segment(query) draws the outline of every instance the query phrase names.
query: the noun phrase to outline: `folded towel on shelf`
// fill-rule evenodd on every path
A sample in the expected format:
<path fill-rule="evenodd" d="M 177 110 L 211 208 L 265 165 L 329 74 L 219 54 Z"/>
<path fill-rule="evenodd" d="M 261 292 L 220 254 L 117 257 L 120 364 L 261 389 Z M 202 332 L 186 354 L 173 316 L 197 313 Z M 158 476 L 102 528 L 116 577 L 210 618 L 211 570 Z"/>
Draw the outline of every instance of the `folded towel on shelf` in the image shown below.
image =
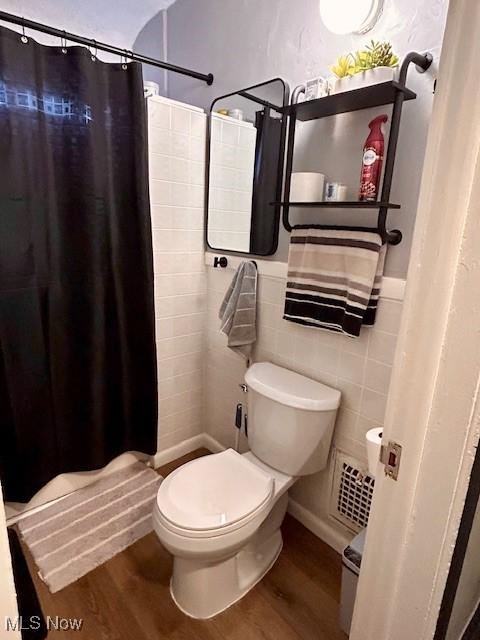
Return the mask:
<path fill-rule="evenodd" d="M 251 261 L 243 261 L 237 269 L 220 307 L 219 316 L 222 322 L 221 331 L 228 336 L 228 346 L 242 355 L 249 361 L 253 345 L 256 340 L 256 302 L 257 280 L 257 269 L 255 263 Z"/>
<path fill-rule="evenodd" d="M 385 260 L 386 246 L 378 233 L 367 231 L 295 227 L 292 232 L 290 244 L 284 318 L 297 323 L 321 328 L 355 337 L 359 335 L 362 324 L 369 325 L 374 324 Z"/>

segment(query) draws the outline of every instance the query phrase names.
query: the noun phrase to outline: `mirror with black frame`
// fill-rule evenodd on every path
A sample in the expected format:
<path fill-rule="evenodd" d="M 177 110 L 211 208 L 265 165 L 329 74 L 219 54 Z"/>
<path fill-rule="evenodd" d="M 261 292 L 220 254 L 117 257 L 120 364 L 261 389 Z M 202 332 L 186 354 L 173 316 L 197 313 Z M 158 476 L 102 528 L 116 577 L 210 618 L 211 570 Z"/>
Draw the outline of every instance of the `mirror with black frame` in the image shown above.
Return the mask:
<path fill-rule="evenodd" d="M 288 103 L 288 87 L 284 81 L 279 78 L 214 99 L 210 110 L 208 146 L 206 173 L 206 207 L 207 213 L 206 236 L 207 243 L 210 249 L 258 255 L 272 255 L 277 249 L 280 206 L 274 203 L 281 199 L 286 122 L 283 110 Z"/>

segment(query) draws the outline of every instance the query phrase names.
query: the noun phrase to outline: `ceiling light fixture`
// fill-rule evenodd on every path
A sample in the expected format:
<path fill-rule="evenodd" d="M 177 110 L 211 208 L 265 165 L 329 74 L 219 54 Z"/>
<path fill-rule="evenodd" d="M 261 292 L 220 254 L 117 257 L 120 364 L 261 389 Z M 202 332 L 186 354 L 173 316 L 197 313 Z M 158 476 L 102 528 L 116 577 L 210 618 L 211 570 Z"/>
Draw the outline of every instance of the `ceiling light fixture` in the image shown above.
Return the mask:
<path fill-rule="evenodd" d="M 377 22 L 382 12 L 383 6 L 383 0 L 320 0 L 319 7 L 322 20 L 328 30 L 336 34 L 364 33 L 371 29 Z"/>

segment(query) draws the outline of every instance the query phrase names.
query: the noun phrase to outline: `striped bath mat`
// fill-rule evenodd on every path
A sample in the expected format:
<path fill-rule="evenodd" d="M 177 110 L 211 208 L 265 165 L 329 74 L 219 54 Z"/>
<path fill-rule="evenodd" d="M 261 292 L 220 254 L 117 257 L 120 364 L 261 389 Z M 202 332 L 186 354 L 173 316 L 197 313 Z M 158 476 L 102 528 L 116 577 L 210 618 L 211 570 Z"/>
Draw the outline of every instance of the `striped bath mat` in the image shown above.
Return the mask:
<path fill-rule="evenodd" d="M 20 520 L 18 528 L 23 540 L 28 547 L 39 569 L 39 575 L 53 594 L 86 574 L 152 531 L 152 509 L 162 477 L 140 462 L 119 470 L 91 485 L 75 492 L 64 499 L 39 512 Z"/>

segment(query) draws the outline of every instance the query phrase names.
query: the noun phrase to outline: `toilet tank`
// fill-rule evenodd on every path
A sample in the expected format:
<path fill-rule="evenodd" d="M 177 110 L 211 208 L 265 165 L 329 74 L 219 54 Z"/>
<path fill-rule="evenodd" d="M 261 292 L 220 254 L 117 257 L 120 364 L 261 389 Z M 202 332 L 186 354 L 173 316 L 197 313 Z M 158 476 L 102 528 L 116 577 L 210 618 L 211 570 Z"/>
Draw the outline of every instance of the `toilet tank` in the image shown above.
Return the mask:
<path fill-rule="evenodd" d="M 255 455 L 270 466 L 289 475 L 298 476 L 313 474 L 326 467 L 336 415 L 340 402 L 341 395 L 339 391 L 299 374 L 273 364 L 265 363 L 254 363 L 246 372 L 245 379 L 248 389 L 247 399 L 248 419 L 248 439 L 250 448 Z"/>

